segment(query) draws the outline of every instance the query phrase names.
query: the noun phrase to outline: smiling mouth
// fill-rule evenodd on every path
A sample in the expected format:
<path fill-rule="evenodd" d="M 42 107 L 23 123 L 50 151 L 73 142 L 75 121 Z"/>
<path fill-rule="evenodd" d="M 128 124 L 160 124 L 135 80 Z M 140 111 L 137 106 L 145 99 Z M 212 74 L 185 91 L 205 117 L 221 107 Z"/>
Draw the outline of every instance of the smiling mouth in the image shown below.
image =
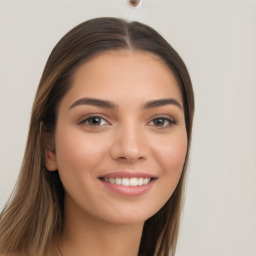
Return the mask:
<path fill-rule="evenodd" d="M 115 177 L 117 178 L 111 177 L 100 177 L 99 179 L 107 183 L 119 185 L 125 186 L 129 187 L 128 186 L 134 187 L 139 186 L 144 186 L 148 184 L 156 178 L 148 178 L 150 177 L 142 178 L 143 177 L 137 178 L 138 177 L 127 178 Z"/>

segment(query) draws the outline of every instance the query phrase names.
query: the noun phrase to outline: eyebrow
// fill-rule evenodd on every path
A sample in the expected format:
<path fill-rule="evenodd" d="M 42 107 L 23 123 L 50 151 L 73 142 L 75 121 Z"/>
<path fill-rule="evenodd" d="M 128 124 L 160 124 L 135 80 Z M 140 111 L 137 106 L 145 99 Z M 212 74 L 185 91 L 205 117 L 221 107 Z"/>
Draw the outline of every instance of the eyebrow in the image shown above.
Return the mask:
<path fill-rule="evenodd" d="M 148 102 L 144 105 L 143 109 L 154 108 L 162 106 L 169 105 L 169 104 L 174 105 L 178 107 L 182 110 L 183 109 L 181 104 L 175 99 L 171 98 L 167 98 L 169 99 L 163 99 L 155 100 Z"/>
<path fill-rule="evenodd" d="M 81 98 L 74 102 L 69 108 L 70 109 L 80 105 L 90 105 L 99 107 L 104 108 L 111 109 L 115 109 L 119 108 L 112 102 L 105 100 L 98 99 L 92 98 Z M 176 100 L 172 98 L 168 98 L 166 99 L 162 99 L 150 101 L 144 104 L 143 109 L 146 109 L 159 107 L 167 105 L 174 105 L 178 107 L 182 110 L 183 109 L 181 104 Z"/>
<path fill-rule="evenodd" d="M 81 105 L 91 105 L 104 108 L 111 109 L 115 109 L 118 107 L 115 104 L 109 101 L 99 99 L 91 98 L 81 98 L 74 102 L 69 108 L 70 109 L 76 106 Z"/>

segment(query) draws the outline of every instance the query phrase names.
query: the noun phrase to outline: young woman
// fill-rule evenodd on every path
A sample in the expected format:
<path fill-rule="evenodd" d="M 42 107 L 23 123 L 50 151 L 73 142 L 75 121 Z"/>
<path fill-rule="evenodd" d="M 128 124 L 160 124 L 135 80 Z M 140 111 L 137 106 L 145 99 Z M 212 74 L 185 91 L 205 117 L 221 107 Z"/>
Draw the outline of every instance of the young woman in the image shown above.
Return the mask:
<path fill-rule="evenodd" d="M 48 60 L 39 85 L 34 102 L 26 150 L 19 178 L 15 192 L 0 215 L 0 251 L 1 255 L 98 256 L 131 256 L 140 255 L 153 256 L 174 255 L 177 241 L 184 183 L 190 143 L 194 105 L 193 91 L 189 75 L 183 61 L 171 46 L 153 29 L 138 22 L 128 22 L 114 18 L 98 18 L 80 24 L 64 36 L 54 48 Z"/>

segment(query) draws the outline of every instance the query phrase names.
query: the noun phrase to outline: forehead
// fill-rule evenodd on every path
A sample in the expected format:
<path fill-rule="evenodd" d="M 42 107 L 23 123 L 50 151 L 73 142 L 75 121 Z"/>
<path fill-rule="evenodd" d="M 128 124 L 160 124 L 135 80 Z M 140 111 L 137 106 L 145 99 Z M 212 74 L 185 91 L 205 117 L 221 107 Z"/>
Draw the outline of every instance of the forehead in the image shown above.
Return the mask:
<path fill-rule="evenodd" d="M 113 51 L 109 51 L 98 54 L 80 66 L 73 75 L 72 84 L 67 96 L 74 99 L 88 96 L 113 100 L 113 96 L 122 98 L 131 97 L 134 99 L 149 100 L 156 98 L 161 98 L 174 97 L 182 103 L 182 98 L 177 80 L 175 76 L 171 70 L 160 57 L 149 52 L 129 50 L 117 50 Z"/>

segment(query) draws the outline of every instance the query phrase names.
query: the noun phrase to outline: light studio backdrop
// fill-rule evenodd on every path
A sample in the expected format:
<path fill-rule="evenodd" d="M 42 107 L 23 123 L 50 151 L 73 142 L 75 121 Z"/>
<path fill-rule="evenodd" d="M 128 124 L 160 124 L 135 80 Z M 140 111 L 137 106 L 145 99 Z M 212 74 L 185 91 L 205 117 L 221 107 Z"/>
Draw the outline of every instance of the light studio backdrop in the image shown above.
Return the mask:
<path fill-rule="evenodd" d="M 0 210 L 3 207 L 16 182 L 24 151 L 33 99 L 43 68 L 52 48 L 65 33 L 76 25 L 88 19 L 103 16 L 112 16 L 141 21 L 150 25 L 160 32 L 181 55 L 188 67 L 194 87 L 196 103 L 196 109 L 191 158 L 186 193 L 186 198 L 177 252 L 177 256 L 256 256 L 256 77 L 256 0 L 250 0 L 193 0 L 145 0 L 136 8 L 131 8 L 126 0 L 36 0 L 12 0 L 8 1 L 0 0 L 0 170 Z"/>

